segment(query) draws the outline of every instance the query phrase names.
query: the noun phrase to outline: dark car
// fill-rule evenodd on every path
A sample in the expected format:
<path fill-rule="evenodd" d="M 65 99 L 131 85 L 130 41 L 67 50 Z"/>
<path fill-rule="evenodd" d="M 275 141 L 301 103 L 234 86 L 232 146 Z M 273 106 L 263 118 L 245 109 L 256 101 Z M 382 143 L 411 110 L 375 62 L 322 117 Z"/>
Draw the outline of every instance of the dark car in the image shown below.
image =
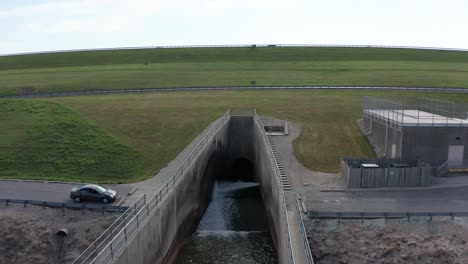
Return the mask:
<path fill-rule="evenodd" d="M 87 201 L 100 202 L 107 203 L 115 201 L 116 197 L 116 191 L 107 188 L 102 186 L 96 185 L 83 185 L 85 186 L 77 187 L 73 188 L 70 194 L 70 198 L 76 202 Z"/>

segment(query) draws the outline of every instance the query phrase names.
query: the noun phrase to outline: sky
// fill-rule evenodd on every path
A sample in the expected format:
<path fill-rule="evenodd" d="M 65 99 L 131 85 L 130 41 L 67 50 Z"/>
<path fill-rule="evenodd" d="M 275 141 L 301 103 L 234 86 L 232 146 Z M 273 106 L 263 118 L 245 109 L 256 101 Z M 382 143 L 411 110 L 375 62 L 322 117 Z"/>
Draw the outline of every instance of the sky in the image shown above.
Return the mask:
<path fill-rule="evenodd" d="M 468 0 L 320 0 L 144 0 L 70 0 L 66 1 L 52 0 L 0 0 L 0 54 L 61 50 L 123 47 L 159 46 L 212 45 L 274 44 L 347 45 L 376 45 L 432 47 L 468 49 Z"/>

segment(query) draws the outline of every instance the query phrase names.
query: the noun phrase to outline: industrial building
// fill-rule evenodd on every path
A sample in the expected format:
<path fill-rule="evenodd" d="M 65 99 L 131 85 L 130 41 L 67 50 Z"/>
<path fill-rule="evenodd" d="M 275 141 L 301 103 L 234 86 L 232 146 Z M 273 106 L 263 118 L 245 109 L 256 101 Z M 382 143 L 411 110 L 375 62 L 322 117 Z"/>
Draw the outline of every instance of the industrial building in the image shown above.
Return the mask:
<path fill-rule="evenodd" d="M 435 168 L 449 161 L 466 165 L 468 158 L 468 104 L 457 103 L 424 98 L 391 98 L 363 97 L 363 120 L 361 127 L 369 138 L 379 156 L 387 158 L 398 158 L 402 160 L 423 160 Z"/>

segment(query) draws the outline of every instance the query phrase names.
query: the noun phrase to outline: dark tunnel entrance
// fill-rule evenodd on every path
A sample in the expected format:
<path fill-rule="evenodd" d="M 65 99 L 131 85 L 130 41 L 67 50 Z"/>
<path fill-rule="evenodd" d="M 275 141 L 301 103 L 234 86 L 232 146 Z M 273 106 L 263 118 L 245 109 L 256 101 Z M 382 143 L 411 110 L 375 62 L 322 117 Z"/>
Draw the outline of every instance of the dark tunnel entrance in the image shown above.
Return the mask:
<path fill-rule="evenodd" d="M 244 181 L 255 182 L 254 172 L 254 168 L 252 162 L 249 160 L 244 158 L 241 158 L 237 159 L 233 162 L 231 176 L 231 180 Z"/>
<path fill-rule="evenodd" d="M 227 170 L 226 172 L 217 176 L 216 180 L 236 182 L 238 181 L 247 182 L 257 182 L 255 175 L 254 165 L 249 159 L 243 158 L 238 158 L 230 162 L 226 168 Z"/>

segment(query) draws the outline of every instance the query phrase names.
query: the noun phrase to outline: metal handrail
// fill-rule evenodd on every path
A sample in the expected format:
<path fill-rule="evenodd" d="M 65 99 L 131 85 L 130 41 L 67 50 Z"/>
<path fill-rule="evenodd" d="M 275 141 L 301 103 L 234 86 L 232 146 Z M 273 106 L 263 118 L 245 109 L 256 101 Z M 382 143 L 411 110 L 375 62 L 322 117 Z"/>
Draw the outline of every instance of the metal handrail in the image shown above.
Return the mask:
<path fill-rule="evenodd" d="M 117 212 L 121 213 L 128 209 L 128 207 L 120 206 L 107 205 L 93 204 L 88 204 L 84 203 L 80 204 L 74 203 L 54 202 L 46 201 L 33 200 L 12 199 L 0 199 L 0 204 L 3 203 L 8 206 L 10 204 L 17 204 L 25 206 L 30 205 L 39 206 L 53 208 L 64 208 L 76 210 L 83 210 L 100 211 L 113 212 Z"/>
<path fill-rule="evenodd" d="M 309 218 L 327 218 L 350 219 L 356 219 L 360 218 L 365 219 L 392 218 L 400 218 L 421 217 L 468 217 L 468 212 L 347 212 L 325 211 L 308 211 L 307 214 Z"/>
<path fill-rule="evenodd" d="M 264 131 L 264 127 L 263 123 L 255 111 L 254 119 L 258 129 L 262 130 L 262 137 L 269 153 L 270 159 L 274 160 L 276 170 L 275 171 L 275 175 L 278 182 L 278 186 L 281 186 L 279 192 L 281 199 L 281 203 L 286 231 L 287 231 L 288 249 L 288 256 L 290 264 L 294 264 L 295 262 L 294 255 L 292 249 L 292 244 L 291 237 L 290 226 L 287 213 L 287 209 L 286 204 L 284 192 L 280 178 L 280 174 L 279 169 L 274 158 L 273 152 L 272 148 Z"/>
<path fill-rule="evenodd" d="M 296 210 L 296 214 L 301 235 L 305 256 L 307 263 L 308 264 L 314 264 L 313 256 L 311 252 L 311 248 L 309 242 L 307 238 L 307 234 L 305 228 L 302 216 L 302 212 L 301 212 L 299 204 L 299 201 L 296 197 L 296 206 L 295 204 Z"/>
<path fill-rule="evenodd" d="M 180 180 L 185 170 L 192 165 L 192 157 L 196 155 L 206 144 L 218 130 L 222 126 L 229 120 L 229 109 L 208 131 L 205 135 L 188 155 L 175 174 L 167 180 L 165 184 L 147 201 L 146 194 L 141 197 L 134 203 L 105 231 L 77 258 L 71 264 L 79 264 L 90 263 L 94 264 L 103 263 L 109 263 L 119 255 L 124 249 L 126 245 L 137 233 L 140 228 L 154 213 L 159 205 L 167 198 L 170 190 L 174 189 Z"/>
<path fill-rule="evenodd" d="M 445 175 L 448 171 L 448 160 L 443 163 L 443 164 L 438 167 L 436 173 L 437 177 L 441 177 Z"/>

